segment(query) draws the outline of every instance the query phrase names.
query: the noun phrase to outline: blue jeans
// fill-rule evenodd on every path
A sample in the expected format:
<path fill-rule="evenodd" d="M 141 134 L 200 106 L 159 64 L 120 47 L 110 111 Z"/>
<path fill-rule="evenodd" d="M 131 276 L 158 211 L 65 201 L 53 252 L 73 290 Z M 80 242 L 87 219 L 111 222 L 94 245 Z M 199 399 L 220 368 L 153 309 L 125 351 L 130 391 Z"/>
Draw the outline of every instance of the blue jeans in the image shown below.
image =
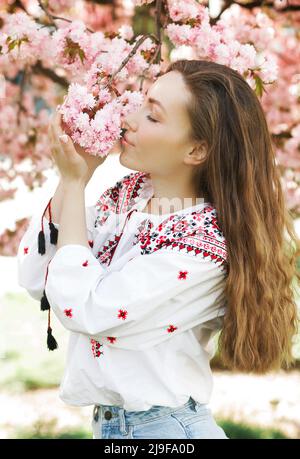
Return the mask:
<path fill-rule="evenodd" d="M 92 421 L 93 439 L 228 439 L 223 429 L 217 425 L 208 406 L 197 402 L 192 397 L 182 406 L 175 408 L 156 405 L 145 411 L 128 411 L 118 406 L 108 405 L 94 405 L 93 417 Z"/>

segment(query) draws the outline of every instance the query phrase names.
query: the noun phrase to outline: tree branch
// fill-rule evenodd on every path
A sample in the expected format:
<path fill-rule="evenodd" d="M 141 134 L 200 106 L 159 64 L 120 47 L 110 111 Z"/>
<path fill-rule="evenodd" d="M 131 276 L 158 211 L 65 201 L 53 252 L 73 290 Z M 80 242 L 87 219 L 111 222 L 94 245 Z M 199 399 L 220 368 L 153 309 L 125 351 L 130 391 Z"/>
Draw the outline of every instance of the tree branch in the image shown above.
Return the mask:
<path fill-rule="evenodd" d="M 20 121 L 21 111 L 26 112 L 26 109 L 23 104 L 24 93 L 25 89 L 27 73 L 25 72 L 27 72 L 26 67 L 25 69 L 21 71 L 20 91 L 18 104 L 17 121 L 18 126 L 20 125 Z"/>
<path fill-rule="evenodd" d="M 137 41 L 134 47 L 130 52 L 127 57 L 123 60 L 119 67 L 109 78 L 106 86 L 110 86 L 114 78 L 121 70 L 127 63 L 131 57 L 135 54 L 140 45 L 149 37 L 149 38 L 153 38 L 157 43 L 159 43 L 157 37 L 152 34 L 145 34 Z"/>
<path fill-rule="evenodd" d="M 67 89 L 69 85 L 70 84 L 68 80 L 58 75 L 52 70 L 48 68 L 43 67 L 42 63 L 40 61 L 36 61 L 38 62 L 32 67 L 32 73 L 37 74 L 39 74 L 45 76 L 50 79 L 54 82 L 60 85 L 64 88 Z"/>
<path fill-rule="evenodd" d="M 38 3 L 41 8 L 44 12 L 53 26 L 57 29 L 58 28 L 54 21 L 57 20 L 61 20 L 66 22 L 71 23 L 74 21 L 63 17 L 52 15 L 44 5 L 43 6 L 42 0 L 38 0 Z M 87 29 L 90 33 L 94 33 L 95 32 L 91 29 L 87 27 L 86 26 L 86 31 Z"/>

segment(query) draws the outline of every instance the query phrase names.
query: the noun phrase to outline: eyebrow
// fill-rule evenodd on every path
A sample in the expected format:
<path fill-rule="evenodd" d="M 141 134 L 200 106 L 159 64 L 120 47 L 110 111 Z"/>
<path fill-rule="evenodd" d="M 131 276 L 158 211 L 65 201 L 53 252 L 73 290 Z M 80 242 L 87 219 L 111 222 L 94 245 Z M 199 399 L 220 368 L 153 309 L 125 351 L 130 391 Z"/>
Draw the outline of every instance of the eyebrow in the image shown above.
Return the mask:
<path fill-rule="evenodd" d="M 162 104 L 157 100 L 151 97 L 149 97 L 148 100 L 148 102 L 155 104 L 161 107 L 164 112 L 166 113 L 166 111 Z M 148 94 L 148 90 L 147 89 L 146 95 Z"/>

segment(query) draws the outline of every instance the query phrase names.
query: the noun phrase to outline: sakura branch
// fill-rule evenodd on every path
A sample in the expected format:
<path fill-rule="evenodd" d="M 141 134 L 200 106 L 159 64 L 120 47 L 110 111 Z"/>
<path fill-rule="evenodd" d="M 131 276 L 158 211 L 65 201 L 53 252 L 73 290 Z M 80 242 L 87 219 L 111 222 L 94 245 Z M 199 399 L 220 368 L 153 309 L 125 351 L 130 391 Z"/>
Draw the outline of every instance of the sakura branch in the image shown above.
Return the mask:
<path fill-rule="evenodd" d="M 48 18 L 50 22 L 55 28 L 57 31 L 58 27 L 54 21 L 57 20 L 66 21 L 64 22 L 72 23 L 72 20 L 59 16 L 54 15 L 50 13 L 44 4 L 43 0 L 38 0 L 38 3 L 40 7 Z M 87 27 L 86 26 L 86 31 L 87 29 L 90 33 L 94 33 L 95 32 L 91 29 Z M 70 5 L 71 7 L 71 2 L 68 2 Z M 55 5 L 53 2 L 53 6 Z M 58 3 L 60 2 L 55 2 Z"/>
<path fill-rule="evenodd" d="M 7 6 L 7 2 L 0 0 L 0 72 L 6 78 L 6 96 L 0 100 L 0 147 L 9 164 L 9 169 L 21 177 L 29 188 L 42 185 L 43 171 L 52 166 L 46 132 L 50 113 L 57 105 L 63 115 L 65 131 L 92 155 L 107 155 L 122 133 L 120 128 L 122 117 L 139 107 L 143 100 L 142 88 L 144 79 L 154 80 L 162 70 L 162 50 L 171 60 L 182 58 L 208 59 L 231 67 L 240 72 L 261 99 L 276 146 L 277 160 L 283 172 L 283 179 L 290 208 L 300 209 L 300 190 L 299 133 L 300 118 L 299 45 L 297 30 L 299 20 L 299 1 L 253 1 L 239 4 L 235 1 L 226 0 L 218 18 L 211 18 L 209 8 L 194 0 L 136 0 L 134 14 L 138 16 L 140 6 L 155 6 L 154 17 L 149 16 L 154 32 L 135 36 L 130 24 L 117 25 L 113 22 L 105 27 L 94 27 L 95 22 L 83 15 L 87 21 L 80 20 L 74 13 L 78 0 L 39 0 L 43 6 L 38 17 L 30 16 L 31 6 L 37 0 L 16 1 Z M 33 169 L 30 174 L 21 173 L 22 160 L 32 160 Z M 17 76 L 25 75 L 26 68 L 26 85 Z M 101 11 L 101 5 L 97 4 L 97 12 Z"/>

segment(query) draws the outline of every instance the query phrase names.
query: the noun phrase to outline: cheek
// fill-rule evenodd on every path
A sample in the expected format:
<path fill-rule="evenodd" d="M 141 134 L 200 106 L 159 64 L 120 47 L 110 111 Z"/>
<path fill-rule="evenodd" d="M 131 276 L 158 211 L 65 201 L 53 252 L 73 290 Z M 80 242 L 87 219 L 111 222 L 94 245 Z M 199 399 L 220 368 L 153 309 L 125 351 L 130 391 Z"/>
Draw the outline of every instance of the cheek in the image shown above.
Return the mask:
<path fill-rule="evenodd" d="M 161 137 L 161 134 L 160 129 L 158 129 L 154 123 L 149 122 L 145 121 L 146 122 L 140 123 L 137 135 L 137 141 L 138 145 L 142 146 L 147 148 L 147 147 L 160 141 Z"/>
<path fill-rule="evenodd" d="M 139 126 L 139 129 L 137 137 L 137 144 L 140 151 L 144 154 L 148 153 L 152 155 L 161 156 L 161 153 L 167 150 L 168 152 L 171 143 L 170 140 L 170 136 L 166 127 L 166 126 L 160 123 L 153 123 L 149 122 L 146 122 Z"/>
<path fill-rule="evenodd" d="M 166 173 L 177 168 L 180 161 L 179 147 L 180 139 L 175 135 L 173 129 L 168 129 L 167 125 L 160 123 L 158 127 L 155 123 L 146 122 L 140 123 L 136 137 L 136 147 L 134 152 L 136 161 L 149 172 L 160 174 L 163 169 Z"/>
<path fill-rule="evenodd" d="M 167 146 L 168 146 L 166 140 L 166 134 L 164 134 L 158 129 L 156 127 L 151 129 L 147 126 L 142 130 L 140 134 L 137 138 L 138 144 L 138 153 L 140 158 L 148 169 L 152 169 L 152 172 L 159 171 L 160 168 L 165 167 L 165 163 L 167 162 L 166 152 L 170 151 Z"/>

